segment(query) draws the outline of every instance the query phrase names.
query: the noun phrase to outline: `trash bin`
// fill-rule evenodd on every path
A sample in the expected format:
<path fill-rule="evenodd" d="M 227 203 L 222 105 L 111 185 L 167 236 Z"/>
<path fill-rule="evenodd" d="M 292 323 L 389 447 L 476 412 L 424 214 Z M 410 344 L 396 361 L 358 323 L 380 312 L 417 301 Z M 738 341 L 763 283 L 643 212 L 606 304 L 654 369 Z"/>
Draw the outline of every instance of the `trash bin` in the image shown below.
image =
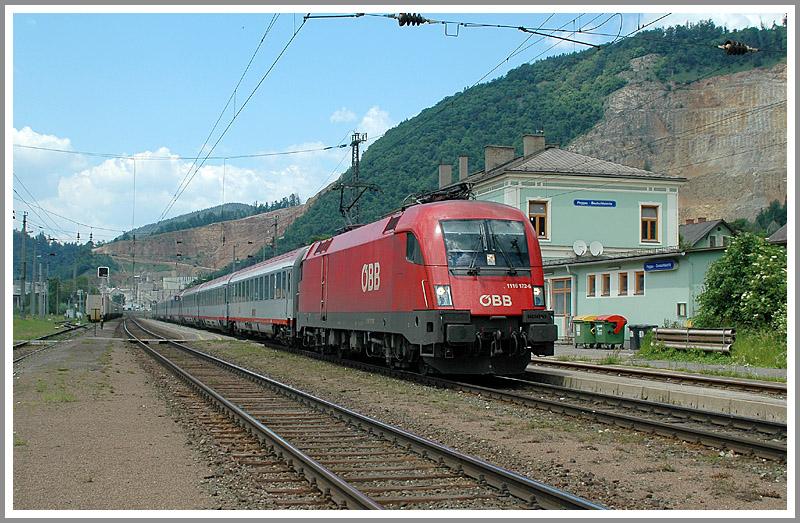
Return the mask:
<path fill-rule="evenodd" d="M 605 346 L 612 349 L 617 345 L 622 347 L 624 340 L 624 328 L 627 322 L 625 317 L 618 315 L 602 315 L 596 317 L 593 323 L 595 327 L 595 334 L 596 346 L 599 348 Z"/>
<path fill-rule="evenodd" d="M 636 324 L 634 325 L 627 325 L 631 332 L 631 350 L 640 350 L 643 339 L 647 332 L 658 326 L 657 325 L 645 324 Z"/>
<path fill-rule="evenodd" d="M 577 316 L 573 318 L 574 338 L 574 345 L 576 348 L 580 345 L 584 347 L 593 347 L 596 341 L 595 338 L 595 329 L 593 323 L 596 316 L 592 315 L 587 316 Z"/>

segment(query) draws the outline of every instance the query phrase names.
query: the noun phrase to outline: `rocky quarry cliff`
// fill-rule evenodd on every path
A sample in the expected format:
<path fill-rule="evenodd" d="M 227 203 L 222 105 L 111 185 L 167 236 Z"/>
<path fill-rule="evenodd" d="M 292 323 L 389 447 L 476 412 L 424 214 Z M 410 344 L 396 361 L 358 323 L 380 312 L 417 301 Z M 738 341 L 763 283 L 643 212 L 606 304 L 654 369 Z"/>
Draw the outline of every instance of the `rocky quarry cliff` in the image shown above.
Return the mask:
<path fill-rule="evenodd" d="M 629 84 L 607 97 L 604 119 L 588 132 L 574 140 L 567 148 L 579 153 L 657 172 L 684 177 L 688 180 L 680 190 L 680 219 L 703 217 L 731 220 L 738 218 L 752 219 L 773 200 L 785 202 L 787 187 L 787 64 L 713 77 L 687 84 L 664 84 L 648 71 L 660 57 L 649 55 L 631 61 L 631 70 L 624 73 Z"/>
<path fill-rule="evenodd" d="M 300 205 L 256 215 L 241 219 L 221 222 L 199 227 L 137 238 L 135 249 L 135 260 L 137 264 L 160 263 L 175 263 L 189 270 L 188 273 L 209 272 L 232 263 L 235 245 L 236 259 L 241 260 L 257 254 L 260 249 L 266 245 L 270 245 L 275 234 L 277 221 L 277 236 L 281 237 L 289 225 L 304 212 L 306 205 Z M 121 261 L 130 262 L 134 254 L 134 245 L 132 240 L 121 240 L 95 248 L 95 252 L 111 255 Z"/>

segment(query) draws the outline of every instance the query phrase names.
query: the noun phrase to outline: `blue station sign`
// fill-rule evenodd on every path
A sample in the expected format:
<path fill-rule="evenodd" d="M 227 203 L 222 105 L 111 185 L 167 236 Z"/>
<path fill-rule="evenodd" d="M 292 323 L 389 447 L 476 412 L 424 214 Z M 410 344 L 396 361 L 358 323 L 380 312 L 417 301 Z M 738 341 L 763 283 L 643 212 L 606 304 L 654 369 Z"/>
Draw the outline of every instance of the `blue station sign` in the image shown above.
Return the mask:
<path fill-rule="evenodd" d="M 611 208 L 616 207 L 616 201 L 610 200 L 604 200 L 582 199 L 574 199 L 574 206 L 585 207 L 602 207 Z"/>
<path fill-rule="evenodd" d="M 675 270 L 677 267 L 677 263 L 673 260 L 658 260 L 660 261 L 648 262 L 644 263 L 644 269 L 646 272 L 663 271 Z"/>

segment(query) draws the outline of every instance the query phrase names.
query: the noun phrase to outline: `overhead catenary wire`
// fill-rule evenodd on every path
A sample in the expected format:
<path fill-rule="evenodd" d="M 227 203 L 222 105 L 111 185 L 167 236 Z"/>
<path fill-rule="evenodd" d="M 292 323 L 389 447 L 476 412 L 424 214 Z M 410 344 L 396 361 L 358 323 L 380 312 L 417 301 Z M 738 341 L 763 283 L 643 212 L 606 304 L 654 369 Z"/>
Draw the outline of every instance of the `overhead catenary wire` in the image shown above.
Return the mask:
<path fill-rule="evenodd" d="M 13 144 L 14 147 L 28 149 L 94 157 L 100 157 L 114 159 L 123 159 L 127 160 L 135 158 L 138 161 L 163 161 L 192 160 L 194 157 L 181 155 L 155 156 L 145 156 L 141 153 L 133 154 L 109 153 L 69 150 L 19 144 Z M 348 143 L 342 143 L 335 145 L 331 145 L 315 148 L 263 153 L 252 153 L 235 155 L 217 156 L 209 156 L 207 160 L 224 160 L 267 157 L 291 155 L 325 151 L 328 150 L 347 147 Z"/>
<path fill-rule="evenodd" d="M 232 100 L 234 100 L 234 114 L 235 112 L 235 99 L 236 93 L 239 87 L 267 36 L 271 30 L 279 16 L 277 12 L 273 17 L 261 38 L 249 61 L 232 92 L 221 111 L 211 130 L 200 148 L 197 155 L 193 160 L 192 164 L 189 168 L 179 184 L 174 196 L 176 197 L 186 181 L 201 155 L 203 150 L 208 143 Z"/>
<path fill-rule="evenodd" d="M 102 227 L 101 227 L 84 223 L 62 215 L 54 211 L 45 208 L 36 202 L 36 206 L 47 214 L 56 216 L 63 219 L 73 223 L 81 226 L 98 230 L 113 232 L 126 232 L 122 230 Z M 17 180 L 22 186 L 29 195 L 30 192 L 25 185 L 21 179 L 14 172 L 14 176 Z M 33 198 L 32 194 L 30 198 Z"/>
<path fill-rule="evenodd" d="M 158 222 L 162 221 L 165 216 L 187 188 L 199 170 L 205 163 L 213 151 L 227 133 L 239 115 L 244 109 L 255 94 L 294 40 L 306 23 L 305 18 L 298 28 L 293 33 L 291 37 L 288 41 L 254 88 L 223 131 L 200 164 L 195 168 L 194 172 L 180 191 L 172 200 L 161 214 L 159 218 Z"/>

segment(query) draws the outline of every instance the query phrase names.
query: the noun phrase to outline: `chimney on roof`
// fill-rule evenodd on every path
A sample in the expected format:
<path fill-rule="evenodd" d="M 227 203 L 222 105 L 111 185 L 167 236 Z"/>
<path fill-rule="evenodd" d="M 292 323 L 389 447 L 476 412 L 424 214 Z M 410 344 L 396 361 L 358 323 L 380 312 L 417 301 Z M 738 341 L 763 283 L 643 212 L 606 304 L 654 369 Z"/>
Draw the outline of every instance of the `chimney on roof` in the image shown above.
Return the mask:
<path fill-rule="evenodd" d="M 694 223 L 694 219 L 693 218 L 690 218 L 686 219 L 685 223 L 688 224 L 692 224 Z"/>
<path fill-rule="evenodd" d="M 516 152 L 514 147 L 508 146 L 501 146 L 487 145 L 485 148 L 485 170 L 486 172 L 498 166 L 508 162 L 514 159 Z"/>
<path fill-rule="evenodd" d="M 452 165 L 448 164 L 439 164 L 439 188 L 441 188 L 451 184 L 452 182 Z"/>
<path fill-rule="evenodd" d="M 528 156 L 542 151 L 546 149 L 545 140 L 545 136 L 543 132 L 540 131 L 535 133 L 523 135 L 523 155 Z"/>
<path fill-rule="evenodd" d="M 459 181 L 464 181 L 469 175 L 469 169 L 468 165 L 469 157 L 467 156 L 459 156 L 458 160 L 459 162 Z"/>
<path fill-rule="evenodd" d="M 697 223 L 702 223 L 706 221 L 706 217 L 698 217 L 697 219 Z"/>

